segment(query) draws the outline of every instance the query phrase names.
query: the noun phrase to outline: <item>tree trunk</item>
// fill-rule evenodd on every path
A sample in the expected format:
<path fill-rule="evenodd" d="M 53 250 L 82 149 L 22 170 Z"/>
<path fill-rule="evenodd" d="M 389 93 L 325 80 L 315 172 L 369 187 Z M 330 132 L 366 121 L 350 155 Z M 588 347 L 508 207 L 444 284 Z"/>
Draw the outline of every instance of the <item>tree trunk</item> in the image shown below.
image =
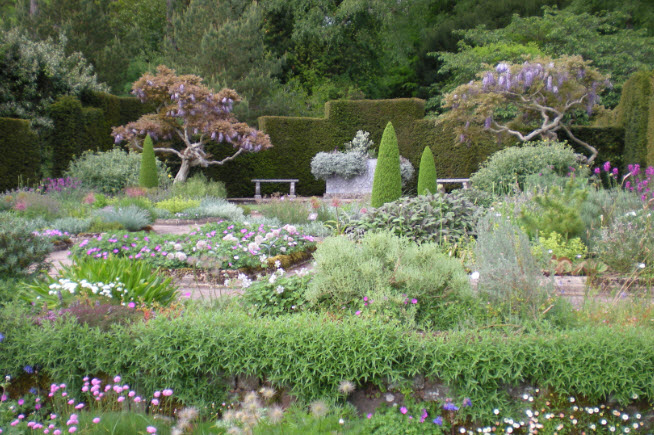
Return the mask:
<path fill-rule="evenodd" d="M 182 183 L 186 181 L 189 172 L 191 167 L 191 163 L 189 159 L 182 159 L 181 166 L 178 172 L 175 177 L 174 182 L 175 183 Z"/>

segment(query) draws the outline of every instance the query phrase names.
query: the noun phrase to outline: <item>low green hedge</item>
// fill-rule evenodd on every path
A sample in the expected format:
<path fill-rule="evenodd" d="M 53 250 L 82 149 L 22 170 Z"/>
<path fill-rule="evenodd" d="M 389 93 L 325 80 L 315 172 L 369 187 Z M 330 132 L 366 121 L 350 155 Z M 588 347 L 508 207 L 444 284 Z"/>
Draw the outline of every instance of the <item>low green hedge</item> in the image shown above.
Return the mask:
<path fill-rule="evenodd" d="M 40 171 L 41 160 L 39 139 L 34 131 L 30 129 L 30 123 L 26 120 L 7 118 L 0 118 L 0 192 L 18 187 L 20 183 L 24 185 L 36 183 L 41 179 Z"/>
<path fill-rule="evenodd" d="M 394 380 L 411 379 L 419 373 L 451 386 L 459 397 L 468 397 L 490 409 L 508 400 L 506 387 L 524 385 L 547 387 L 554 393 L 580 395 L 596 402 L 610 398 L 625 404 L 636 394 L 642 399 L 654 400 L 654 331 L 650 329 L 598 327 L 549 333 L 507 334 L 495 331 L 466 331 L 427 336 L 376 321 L 357 317 L 334 321 L 326 316 L 307 314 L 260 319 L 238 312 L 219 312 L 201 311 L 189 316 L 170 318 L 162 315 L 132 326 L 114 326 L 106 333 L 67 320 L 38 326 L 20 311 L 5 309 L 0 315 L 0 331 L 6 337 L 0 344 L 0 373 L 18 377 L 26 366 L 38 367 L 54 381 L 79 385 L 84 374 L 120 374 L 127 383 L 146 394 L 161 388 L 172 388 L 182 401 L 195 404 L 217 400 L 228 390 L 228 375 L 245 374 L 269 380 L 273 385 L 291 387 L 302 398 L 308 399 L 321 396 L 337 396 L 338 382 L 349 379 L 359 385 L 370 383 L 382 385 Z"/>

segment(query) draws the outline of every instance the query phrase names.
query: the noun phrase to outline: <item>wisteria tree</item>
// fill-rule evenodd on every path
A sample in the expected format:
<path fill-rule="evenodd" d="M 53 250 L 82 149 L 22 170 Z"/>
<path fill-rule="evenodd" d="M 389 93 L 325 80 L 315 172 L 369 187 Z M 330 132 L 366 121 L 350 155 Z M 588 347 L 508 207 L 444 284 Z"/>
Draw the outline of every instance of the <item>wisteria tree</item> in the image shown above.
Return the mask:
<path fill-rule="evenodd" d="M 545 140 L 556 140 L 558 131 L 563 130 L 571 140 L 584 147 L 590 154 L 587 162 L 591 162 L 597 157 L 597 149 L 576 137 L 570 129 L 575 113 L 584 110 L 589 116 L 599 105 L 599 93 L 610 84 L 607 77 L 598 72 L 579 56 L 568 56 L 555 59 L 541 58 L 519 64 L 500 63 L 495 67 L 479 74 L 480 79 L 458 87 L 445 97 L 446 105 L 451 110 L 443 115 L 455 127 L 459 142 L 466 142 L 485 131 L 498 134 L 507 133 L 524 142 L 539 137 Z"/>
<path fill-rule="evenodd" d="M 142 150 L 143 139 L 149 134 L 158 146 L 154 149 L 156 153 L 174 154 L 181 159 L 181 166 L 174 180 L 175 183 L 185 181 L 191 167 L 198 166 L 221 165 L 245 152 L 255 152 L 272 147 L 268 136 L 244 123 L 238 121 L 232 114 L 233 104 L 240 101 L 239 95 L 233 90 L 225 88 L 216 93 L 203 84 L 200 77 L 193 75 L 176 75 L 175 71 L 163 66 L 158 66 L 157 76 L 147 73 L 132 85 L 133 92 L 141 101 L 156 104 L 156 113 L 143 115 L 139 120 L 114 128 L 112 132 L 116 143 L 127 140 L 134 149 Z M 216 161 L 204 148 L 210 141 L 231 143 L 236 151 L 232 155 Z M 185 146 L 181 151 L 172 147 L 174 137 L 181 139 Z"/>

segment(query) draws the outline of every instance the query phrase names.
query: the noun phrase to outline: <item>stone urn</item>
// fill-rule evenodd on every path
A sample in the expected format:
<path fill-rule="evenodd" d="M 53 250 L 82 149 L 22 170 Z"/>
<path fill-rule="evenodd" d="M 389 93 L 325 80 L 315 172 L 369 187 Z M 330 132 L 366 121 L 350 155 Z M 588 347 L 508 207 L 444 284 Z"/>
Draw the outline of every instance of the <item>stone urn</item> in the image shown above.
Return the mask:
<path fill-rule="evenodd" d="M 367 159 L 367 168 L 365 172 L 353 178 L 345 179 L 339 176 L 330 177 L 326 179 L 326 188 L 325 197 L 347 197 L 356 198 L 368 196 L 372 193 L 373 182 L 377 159 Z"/>

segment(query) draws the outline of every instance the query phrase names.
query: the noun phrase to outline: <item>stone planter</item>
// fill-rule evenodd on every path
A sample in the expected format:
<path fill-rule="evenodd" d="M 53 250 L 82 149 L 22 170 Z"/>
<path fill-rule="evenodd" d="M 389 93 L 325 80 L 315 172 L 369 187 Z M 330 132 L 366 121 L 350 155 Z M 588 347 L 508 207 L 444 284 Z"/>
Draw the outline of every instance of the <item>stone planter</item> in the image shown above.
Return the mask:
<path fill-rule="evenodd" d="M 353 178 L 347 179 L 340 177 L 331 177 L 326 180 L 326 190 L 325 197 L 351 197 L 353 198 L 364 197 L 371 194 L 377 159 L 368 159 L 366 172 Z"/>

